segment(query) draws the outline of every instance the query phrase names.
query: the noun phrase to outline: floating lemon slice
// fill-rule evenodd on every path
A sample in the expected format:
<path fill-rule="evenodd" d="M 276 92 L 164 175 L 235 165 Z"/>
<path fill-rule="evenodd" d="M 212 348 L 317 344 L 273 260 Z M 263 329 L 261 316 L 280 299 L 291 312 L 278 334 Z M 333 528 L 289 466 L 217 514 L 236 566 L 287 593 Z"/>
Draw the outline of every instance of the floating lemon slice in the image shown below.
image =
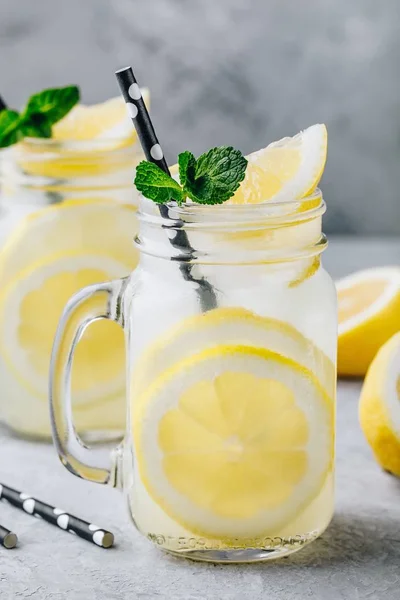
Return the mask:
<path fill-rule="evenodd" d="M 126 271 L 118 275 L 127 275 L 138 263 L 138 253 L 133 244 L 134 235 L 138 228 L 136 210 L 133 205 L 119 204 L 105 198 L 86 198 L 88 199 L 71 200 L 44 208 L 24 218 L 8 238 L 0 254 L 0 280 L 3 286 L 13 279 L 22 271 L 37 263 L 57 254 L 70 252 L 74 250 L 79 251 L 84 255 L 89 249 L 109 256 L 124 264 Z"/>
<path fill-rule="evenodd" d="M 338 369 L 339 374 L 343 375 L 358 376 L 364 375 L 380 347 L 393 335 L 400 330 L 400 267 L 387 267 L 364 270 L 349 276 L 339 281 L 337 285 L 339 308 Z"/>
<path fill-rule="evenodd" d="M 281 354 L 292 359 L 307 368 L 315 374 L 330 397 L 335 396 L 336 377 L 334 364 L 317 346 L 289 324 L 276 319 L 260 316 L 253 312 L 241 307 L 222 307 L 183 320 L 148 347 L 134 370 L 132 395 L 136 396 L 165 370 L 193 354 L 221 345 L 251 345 Z"/>
<path fill-rule="evenodd" d="M 248 346 L 218 346 L 181 362 L 162 374 L 144 394 L 132 425 L 140 475 L 149 493 L 165 512 L 187 529 L 200 535 L 227 540 L 269 534 L 290 520 L 317 496 L 331 467 L 333 455 L 333 403 L 311 373 L 293 361 L 273 352 Z"/>
<path fill-rule="evenodd" d="M 400 333 L 397 333 L 381 348 L 370 366 L 364 383 L 359 406 L 359 414 L 361 426 L 379 464 L 385 469 L 400 477 Z"/>
<path fill-rule="evenodd" d="M 290 201 L 296 199 L 300 199 L 312 193 L 316 188 L 323 174 L 327 155 L 327 131 L 325 125 L 317 124 L 291 138 L 287 137 L 272 143 L 265 148 L 249 155 L 245 178 L 235 194 L 226 204 L 255 204 L 267 201 L 278 202 L 284 200 Z"/>
<path fill-rule="evenodd" d="M 125 100 L 120 96 L 118 96 L 102 103 L 88 106 L 81 104 L 77 105 L 60 121 L 53 126 L 53 138 L 60 141 L 99 140 L 109 140 L 118 141 L 118 145 L 127 145 L 132 143 L 137 139 L 137 135 L 131 119 L 127 112 Z M 148 89 L 141 89 L 142 96 L 147 106 L 149 105 L 149 93 Z"/>
<path fill-rule="evenodd" d="M 37 397 L 47 400 L 48 384 L 49 360 L 54 337 L 59 320 L 65 305 L 71 296 L 86 285 L 113 279 L 127 271 L 128 267 L 109 256 L 87 251 L 86 253 L 78 252 L 54 256 L 46 261 L 35 264 L 11 281 L 3 291 L 0 300 L 0 353 L 7 367 L 24 387 Z M 74 402 L 80 404 L 107 397 L 120 392 L 124 387 L 124 345 L 123 334 L 118 326 L 110 321 L 98 321 L 91 326 L 78 346 L 74 360 L 73 381 Z M 93 306 L 96 307 L 97 298 L 93 297 Z"/>
<path fill-rule="evenodd" d="M 311 259 L 307 261 L 305 266 L 299 272 L 296 278 L 292 279 L 289 283 L 288 288 L 295 288 L 301 285 L 317 273 L 321 266 L 321 260 L 320 256 L 316 256 Z"/>

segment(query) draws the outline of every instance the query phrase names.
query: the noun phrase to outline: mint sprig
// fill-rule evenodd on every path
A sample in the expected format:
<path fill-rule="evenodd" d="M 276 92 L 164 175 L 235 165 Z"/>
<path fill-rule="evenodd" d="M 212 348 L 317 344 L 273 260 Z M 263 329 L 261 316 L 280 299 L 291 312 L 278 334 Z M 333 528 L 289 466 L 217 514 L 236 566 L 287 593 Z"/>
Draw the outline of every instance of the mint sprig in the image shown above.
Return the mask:
<path fill-rule="evenodd" d="M 20 124 L 20 117 L 17 111 L 9 110 L 9 109 L 5 109 L 0 112 L 0 147 L 5 147 L 13 144 L 18 142 L 21 138 L 21 133 L 19 128 Z"/>
<path fill-rule="evenodd" d="M 52 126 L 61 119 L 79 102 L 80 96 L 79 88 L 76 86 L 67 86 L 63 88 L 54 88 L 45 90 L 30 97 L 24 110 L 19 114 L 17 111 L 6 109 L 0 112 L 0 148 L 9 146 L 15 144 L 25 137 L 51 138 L 52 132 Z"/>
<path fill-rule="evenodd" d="M 135 186 L 144 196 L 158 203 L 164 204 L 174 199 L 178 204 L 182 204 L 188 197 L 194 202 L 200 204 L 221 204 L 234 195 L 244 178 L 248 160 L 240 152 L 229 145 L 213 148 L 196 159 L 192 153 L 188 151 L 179 154 L 178 159 L 180 184 L 155 164 L 147 161 L 142 161 L 137 168 L 135 180 Z"/>
<path fill-rule="evenodd" d="M 53 125 L 64 117 L 79 102 L 80 96 L 79 88 L 76 86 L 69 86 L 62 88 L 55 88 L 43 90 L 42 92 L 32 95 L 29 99 L 22 118 L 28 119 L 34 116 L 39 115 L 47 120 L 48 125 Z"/>
<path fill-rule="evenodd" d="M 147 161 L 142 161 L 138 166 L 136 171 L 135 184 L 137 188 L 143 195 L 157 203 L 164 204 L 172 199 L 179 203 L 183 202 L 183 194 L 182 189 L 178 182 L 176 181 L 155 164 Z"/>

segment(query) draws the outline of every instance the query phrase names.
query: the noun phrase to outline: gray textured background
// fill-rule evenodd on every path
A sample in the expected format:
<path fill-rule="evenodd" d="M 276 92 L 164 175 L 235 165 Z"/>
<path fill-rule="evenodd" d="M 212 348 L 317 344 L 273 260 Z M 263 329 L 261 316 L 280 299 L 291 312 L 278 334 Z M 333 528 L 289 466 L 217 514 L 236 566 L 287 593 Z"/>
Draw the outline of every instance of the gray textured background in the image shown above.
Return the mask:
<path fill-rule="evenodd" d="M 197 152 L 216 144 L 232 143 L 246 152 L 265 146 L 268 142 L 320 121 L 328 123 L 330 137 L 329 160 L 323 186 L 329 209 L 326 225 L 327 231 L 398 234 L 400 230 L 400 83 L 398 67 L 400 56 L 400 3 L 396 0 L 300 0 L 67 0 L 0 0 L 0 89 L 10 103 L 17 105 L 41 87 L 76 82 L 81 84 L 85 101 L 99 101 L 117 93 L 113 70 L 132 62 L 141 82 L 151 87 L 153 94 L 153 114 L 160 137 L 171 161 L 181 149 L 189 148 Z"/>

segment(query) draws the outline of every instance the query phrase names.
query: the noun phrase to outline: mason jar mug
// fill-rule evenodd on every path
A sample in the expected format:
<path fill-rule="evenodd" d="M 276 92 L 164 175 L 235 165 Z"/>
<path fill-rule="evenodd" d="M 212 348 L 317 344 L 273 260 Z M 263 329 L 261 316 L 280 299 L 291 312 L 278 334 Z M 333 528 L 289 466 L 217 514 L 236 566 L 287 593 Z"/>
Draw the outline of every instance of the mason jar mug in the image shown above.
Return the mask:
<path fill-rule="evenodd" d="M 0 377 L 2 391 L 0 416 L 10 428 L 22 435 L 39 438 L 51 438 L 48 404 L 48 374 L 51 350 L 56 327 L 67 299 L 85 285 L 127 275 L 138 263 L 138 253 L 132 242 L 137 229 L 137 198 L 133 184 L 133 165 L 142 159 L 139 143 L 122 144 L 121 140 L 60 142 L 53 139 L 27 139 L 22 143 L 2 151 L 0 157 Z M 123 365 L 124 343 L 122 332 L 114 323 L 104 321 L 95 324 L 79 344 L 73 371 L 73 405 L 76 427 L 86 439 L 118 437 L 125 422 L 124 412 L 125 378 Z"/>
<path fill-rule="evenodd" d="M 321 265 L 321 254 L 327 243 L 320 226 L 325 206 L 319 190 L 305 200 L 245 206 L 171 206 L 161 209 L 143 198 L 140 203 L 139 232 L 135 243 L 140 252 L 139 267 L 126 279 L 88 286 L 69 300 L 59 325 L 53 349 L 50 386 L 53 437 L 63 464 L 73 473 L 95 482 L 123 488 L 135 527 L 154 544 L 174 554 L 201 560 L 228 562 L 247 562 L 285 556 L 317 538 L 329 523 L 333 512 L 336 363 L 336 296 L 333 283 Z M 71 413 L 71 364 L 82 333 L 98 319 L 114 320 L 124 331 L 126 342 L 127 382 L 126 426 L 124 439 L 106 464 L 77 437 Z M 115 360 L 111 348 L 107 348 L 110 362 Z"/>

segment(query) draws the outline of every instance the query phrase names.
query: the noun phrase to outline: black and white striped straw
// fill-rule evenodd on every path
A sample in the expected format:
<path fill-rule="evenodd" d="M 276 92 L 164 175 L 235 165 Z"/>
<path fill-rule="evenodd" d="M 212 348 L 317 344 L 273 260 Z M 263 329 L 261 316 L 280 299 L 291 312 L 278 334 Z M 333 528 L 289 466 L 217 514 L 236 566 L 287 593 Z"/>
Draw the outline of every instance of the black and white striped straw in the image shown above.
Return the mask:
<path fill-rule="evenodd" d="M 145 104 L 138 84 L 130 65 L 115 72 L 120 89 L 126 103 L 128 112 L 138 135 L 144 153 L 148 161 L 157 164 L 166 174 L 170 173 L 164 154 Z M 185 280 L 197 284 L 197 291 L 202 309 L 204 312 L 217 307 L 217 302 L 215 291 L 211 284 L 203 277 L 197 278 L 192 275 L 192 265 L 184 262 L 180 264 L 180 270 Z M 169 238 L 171 245 L 185 252 L 185 261 L 190 260 L 193 256 L 194 250 L 190 244 L 186 232 L 178 227 L 173 238 Z M 162 217 L 168 220 L 169 216 L 168 205 L 159 205 L 159 210 Z"/>
<path fill-rule="evenodd" d="M 6 104 L 0 94 L 0 113 L 3 110 L 7 109 L 7 105 Z"/>
<path fill-rule="evenodd" d="M 8 549 L 12 549 L 16 547 L 18 540 L 17 535 L 8 529 L 2 526 L 0 526 L 0 545 L 5 548 Z"/>
<path fill-rule="evenodd" d="M 74 516 L 62 509 L 50 505 L 39 500 L 28 494 L 16 490 L 4 484 L 0 484 L 0 499 L 7 501 L 14 506 L 35 517 L 40 518 L 57 527 L 97 545 L 103 548 L 110 548 L 114 542 L 114 535 L 110 532 L 93 524 Z"/>
<path fill-rule="evenodd" d="M 132 120 L 140 141 L 142 148 L 147 160 L 156 164 L 166 173 L 170 175 L 170 172 L 161 147 L 155 132 L 153 124 L 151 120 L 142 96 L 140 88 L 137 82 L 131 67 L 127 67 L 116 71 L 116 76 L 130 116 Z"/>

